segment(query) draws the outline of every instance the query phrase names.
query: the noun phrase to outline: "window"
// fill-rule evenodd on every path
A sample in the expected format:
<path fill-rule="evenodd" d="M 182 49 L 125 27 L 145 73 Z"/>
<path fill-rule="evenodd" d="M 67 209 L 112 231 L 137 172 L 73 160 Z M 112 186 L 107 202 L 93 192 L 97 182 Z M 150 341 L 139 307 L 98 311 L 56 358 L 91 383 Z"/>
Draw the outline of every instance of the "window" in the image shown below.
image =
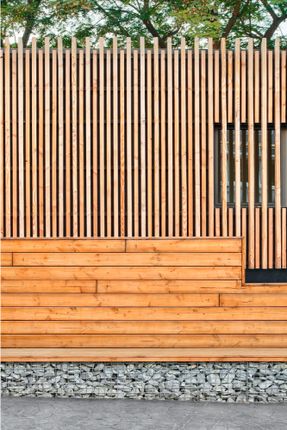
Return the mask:
<path fill-rule="evenodd" d="M 235 132 L 233 128 L 227 131 L 227 198 L 229 206 L 233 206 L 235 202 Z M 259 206 L 262 201 L 262 179 L 261 175 L 262 169 L 262 133 L 260 127 L 254 129 L 254 156 L 255 204 Z M 241 147 L 240 159 L 241 161 L 241 202 L 242 206 L 248 206 L 248 128 L 242 127 L 240 131 Z M 269 128 L 267 133 L 268 161 L 267 173 L 268 179 L 268 202 L 269 206 L 274 206 L 275 200 L 275 172 L 274 168 L 275 152 L 275 133 L 274 128 Z M 215 189 L 215 201 L 217 206 L 221 206 L 221 153 L 222 135 L 221 128 L 215 129 L 215 170 L 216 174 Z M 281 134 L 281 198 L 283 207 L 287 206 L 287 129 L 282 129 Z"/>

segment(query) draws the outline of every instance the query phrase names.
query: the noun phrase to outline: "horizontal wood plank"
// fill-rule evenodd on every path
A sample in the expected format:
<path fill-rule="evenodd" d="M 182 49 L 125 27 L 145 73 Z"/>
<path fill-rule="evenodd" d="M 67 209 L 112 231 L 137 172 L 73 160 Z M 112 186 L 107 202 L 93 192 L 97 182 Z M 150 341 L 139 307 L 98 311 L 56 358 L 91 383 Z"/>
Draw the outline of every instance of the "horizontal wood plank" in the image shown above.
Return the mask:
<path fill-rule="evenodd" d="M 2 280 L 1 287 L 1 292 L 4 293 L 97 293 L 97 281 L 93 280 L 83 280 L 79 281 L 75 280 L 56 280 L 50 279 L 48 280 Z"/>
<path fill-rule="evenodd" d="M 238 321 L 131 321 L 32 321 L 3 321 L 1 329 L 2 334 L 91 334 L 171 334 L 175 335 L 182 334 L 272 334 L 287 334 L 287 321 Z"/>
<path fill-rule="evenodd" d="M 151 348 L 155 347 L 166 348 L 194 348 L 198 347 L 209 348 L 234 348 L 238 347 L 247 348 L 270 347 L 268 348 L 287 347 L 287 335 L 223 335 L 179 335 L 175 336 L 171 335 L 120 335 L 40 335 L 14 335 L 12 336 L 2 335 L 2 348 L 9 348 L 29 347 L 33 348 L 42 347 L 51 348 L 55 347 L 66 348 L 78 348 L 82 347 L 101 348 L 105 347 L 126 348 L 137 348 L 146 347 Z"/>
<path fill-rule="evenodd" d="M 43 307 L 3 307 L 2 312 L 2 319 L 5 320 L 57 320 L 106 320 L 117 321 L 152 320 L 183 320 L 192 320 L 199 321 L 220 320 L 224 321 L 233 320 L 245 320 L 254 321 L 258 320 L 271 321 L 287 321 L 287 307 L 244 307 L 240 308 L 232 307 L 179 307 L 175 308 L 167 307 L 148 307 L 144 308 L 122 307 Z"/>
<path fill-rule="evenodd" d="M 140 240 L 134 239 L 126 241 L 126 251 L 129 252 L 208 252 L 213 252 L 217 253 L 222 252 L 241 252 L 242 248 L 242 239 L 238 238 L 194 238 L 190 239 L 161 239 L 157 240 L 153 239 L 149 240 Z"/>
<path fill-rule="evenodd" d="M 96 280 L 103 279 L 111 280 L 116 279 L 224 279 L 241 279 L 241 267 L 213 267 L 209 268 L 203 267 L 133 267 L 126 268 L 120 267 L 73 267 L 7 267 L 2 269 L 2 277 L 4 280 L 21 279 L 47 279 L 49 278 L 62 280 L 69 279 L 92 279 Z"/>
<path fill-rule="evenodd" d="M 79 306 L 99 307 L 112 306 L 116 307 L 129 306 L 141 307 L 158 306 L 167 306 L 171 307 L 184 306 L 216 306 L 220 303 L 218 294 L 79 294 L 41 294 L 2 294 L 1 301 L 3 306 L 44 306 L 48 307 L 61 306 Z"/>
<path fill-rule="evenodd" d="M 98 292 L 101 293 L 197 293 L 202 292 L 206 293 L 234 292 L 238 291 L 238 292 L 242 291 L 241 286 L 241 282 L 238 280 L 113 280 L 100 280 L 98 283 Z"/>
<path fill-rule="evenodd" d="M 4 267 L 7 266 L 12 266 L 12 253 L 1 252 L 0 257 L 0 266 Z"/>
<path fill-rule="evenodd" d="M 13 253 L 13 266 L 104 266 L 120 266 L 124 267 L 137 266 L 151 266 L 155 267 L 160 266 L 185 266 L 189 267 L 194 266 L 202 267 L 227 266 L 241 266 L 241 253 L 159 253 L 110 253 L 108 257 L 106 253 L 50 253 L 40 253 Z"/>
<path fill-rule="evenodd" d="M 100 362 L 104 361 L 117 362 L 132 361 L 136 362 L 145 361 L 151 362 L 176 361 L 189 361 L 193 362 L 208 361 L 267 361 L 287 361 L 287 348 L 183 348 L 84 348 L 3 348 L 1 352 L 3 361 L 17 362 L 18 361 L 31 362 L 52 361 L 73 361 Z"/>
<path fill-rule="evenodd" d="M 56 252 L 125 252 L 125 240 L 117 239 L 118 240 L 106 239 L 8 239 L 4 239 L 1 244 L 2 246 L 2 252 L 35 252 L 39 253 Z"/>
<path fill-rule="evenodd" d="M 287 294 L 279 294 L 281 293 L 273 294 L 259 294 L 253 293 L 255 294 L 239 294 L 235 295 L 231 294 L 221 294 L 220 298 L 220 302 L 222 306 L 271 306 L 287 306 Z"/>

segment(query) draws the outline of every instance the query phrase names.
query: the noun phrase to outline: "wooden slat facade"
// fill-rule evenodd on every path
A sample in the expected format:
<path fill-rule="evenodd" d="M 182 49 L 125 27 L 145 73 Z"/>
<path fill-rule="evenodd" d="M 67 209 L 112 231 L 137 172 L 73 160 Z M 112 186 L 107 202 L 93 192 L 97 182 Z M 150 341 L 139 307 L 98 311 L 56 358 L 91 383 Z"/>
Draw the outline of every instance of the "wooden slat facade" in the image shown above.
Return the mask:
<path fill-rule="evenodd" d="M 173 239 L 2 239 L 2 360 L 8 361 L 169 361 L 226 360 L 230 361 L 267 360 L 282 361 L 287 359 L 287 285 L 244 285 L 244 240 L 240 238 L 210 238 Z"/>
<path fill-rule="evenodd" d="M 77 48 L 77 41 L 73 38 L 71 49 L 64 49 L 60 38 L 56 49 L 51 49 L 47 38 L 43 49 L 37 49 L 35 38 L 30 49 L 24 49 L 20 40 L 17 48 L 11 48 L 7 42 L 1 52 L 1 88 L 3 100 L 1 107 L 1 126 L 2 156 L 1 185 L 2 189 L 1 234 L 3 238 L 189 237 L 238 236 L 246 235 L 248 268 L 286 268 L 286 199 L 282 198 L 286 184 L 284 140 L 281 132 L 287 126 L 286 92 L 286 51 L 280 48 L 280 41 L 276 40 L 274 50 L 268 50 L 266 40 L 262 40 L 260 49 L 254 48 L 251 38 L 246 49 L 241 49 L 240 40 L 236 40 L 234 50 L 226 49 L 226 42 L 223 38 L 219 49 L 214 49 L 212 40 L 208 40 L 208 50 L 202 49 L 198 38 L 191 49 L 182 38 L 179 50 L 173 48 L 171 38 L 167 42 L 167 50 L 160 49 L 156 38 L 153 49 L 146 49 L 144 38 L 140 42 L 140 49 L 132 49 L 129 38 L 125 49 L 118 49 L 116 37 L 112 49 L 106 49 L 104 39 L 100 38 L 98 49 L 92 49 L 88 38 L 83 49 Z"/>

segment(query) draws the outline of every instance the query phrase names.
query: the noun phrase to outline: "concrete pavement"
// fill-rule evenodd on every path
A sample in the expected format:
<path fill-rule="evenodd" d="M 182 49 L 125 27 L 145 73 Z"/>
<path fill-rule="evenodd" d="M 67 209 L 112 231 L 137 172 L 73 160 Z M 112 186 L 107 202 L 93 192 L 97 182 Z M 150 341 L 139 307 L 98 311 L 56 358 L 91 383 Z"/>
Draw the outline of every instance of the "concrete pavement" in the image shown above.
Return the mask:
<path fill-rule="evenodd" d="M 199 403 L 172 401 L 146 401 L 124 400 L 59 399 L 33 398 L 2 398 L 2 430 L 148 430 L 256 430 L 287 430 L 287 404 L 245 404 Z"/>

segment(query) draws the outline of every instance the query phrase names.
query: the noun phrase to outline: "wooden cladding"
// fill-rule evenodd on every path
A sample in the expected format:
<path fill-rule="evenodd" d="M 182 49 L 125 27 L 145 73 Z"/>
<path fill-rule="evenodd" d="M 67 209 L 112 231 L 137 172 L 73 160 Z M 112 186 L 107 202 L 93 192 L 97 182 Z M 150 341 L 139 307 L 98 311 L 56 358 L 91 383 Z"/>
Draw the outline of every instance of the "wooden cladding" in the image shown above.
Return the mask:
<path fill-rule="evenodd" d="M 138 49 L 132 49 L 129 38 L 125 49 L 118 48 L 116 37 L 111 48 L 105 48 L 103 39 L 99 40 L 98 49 L 92 49 L 88 38 L 84 48 L 78 48 L 74 38 L 70 49 L 64 49 L 60 38 L 57 48 L 50 48 L 47 38 L 43 48 L 38 49 L 34 38 L 30 49 L 24 49 L 20 40 L 17 49 L 10 49 L 8 42 L 1 51 L 0 66 L 1 70 L 0 89 L 2 97 L 0 105 L 1 165 L 0 183 L 3 196 L 0 213 L 1 235 L 5 238 L 44 238 L 205 237 L 245 236 L 248 268 L 286 268 L 287 241 L 286 202 L 282 197 L 287 188 L 284 159 L 286 154 L 282 131 L 287 122 L 286 101 L 286 51 L 281 49 L 277 39 L 274 50 L 268 50 L 265 39 L 258 50 L 250 39 L 247 50 L 241 48 L 237 39 L 234 50 L 227 49 L 224 38 L 217 50 L 210 39 L 206 50 L 201 48 L 197 38 L 192 49 L 187 48 L 183 39 L 179 49 L 174 49 L 169 38 L 166 49 L 160 49 L 156 38 L 153 48 L 146 48 L 142 38 Z"/>
<path fill-rule="evenodd" d="M 11 239 L 2 241 L 2 360 L 7 361 L 130 361 L 267 360 L 284 361 L 287 356 L 287 285 L 262 286 L 246 286 L 241 282 L 244 276 L 243 245 L 241 238 L 193 238 L 189 239 L 133 239 L 129 240 L 113 239 L 65 239 Z"/>

